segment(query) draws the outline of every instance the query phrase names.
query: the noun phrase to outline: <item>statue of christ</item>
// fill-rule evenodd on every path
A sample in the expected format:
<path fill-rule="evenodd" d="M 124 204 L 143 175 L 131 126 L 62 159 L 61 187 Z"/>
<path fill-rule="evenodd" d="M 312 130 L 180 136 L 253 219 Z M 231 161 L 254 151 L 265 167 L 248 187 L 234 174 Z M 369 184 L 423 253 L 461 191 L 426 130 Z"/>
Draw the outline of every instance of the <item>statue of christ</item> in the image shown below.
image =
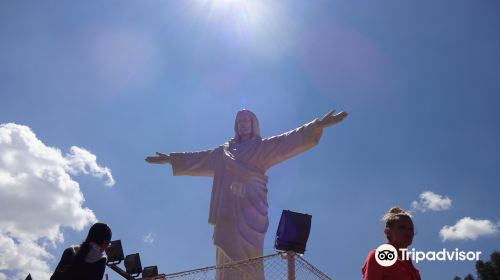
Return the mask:
<path fill-rule="evenodd" d="M 264 237 L 269 225 L 268 217 L 267 188 L 268 178 L 265 173 L 269 168 L 279 163 L 311 148 L 318 144 L 322 134 L 323 129 L 334 125 L 342 121 L 349 114 L 345 112 L 335 113 L 335 109 L 322 117 L 283 134 L 266 138 L 261 138 L 258 120 L 255 114 L 248 110 L 242 110 L 237 113 L 234 126 L 235 136 L 227 142 L 213 149 L 204 151 L 173 153 L 167 154 L 156 152 L 156 155 L 147 157 L 145 161 L 155 164 L 171 164 L 174 176 L 184 175 L 213 177 L 213 182 L 208 222 L 214 226 L 213 241 L 216 248 L 216 262 L 218 266 L 233 262 L 263 256 Z M 232 279 L 264 279 L 263 266 L 246 267 L 243 271 L 217 271 L 217 280 Z"/>

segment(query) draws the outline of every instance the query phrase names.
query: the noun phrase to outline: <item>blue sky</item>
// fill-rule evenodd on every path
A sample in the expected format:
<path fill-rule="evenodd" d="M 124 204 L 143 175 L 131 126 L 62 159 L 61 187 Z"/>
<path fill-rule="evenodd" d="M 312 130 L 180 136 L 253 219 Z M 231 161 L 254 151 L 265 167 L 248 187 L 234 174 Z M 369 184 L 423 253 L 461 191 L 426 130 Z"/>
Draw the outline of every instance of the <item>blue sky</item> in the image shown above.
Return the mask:
<path fill-rule="evenodd" d="M 84 169 L 70 174 L 85 198 L 82 207 L 91 209 L 98 220 L 109 223 L 116 239 L 121 239 L 127 254 L 140 252 L 143 265 L 158 265 L 161 272 L 170 273 L 212 265 L 215 260 L 211 226 L 207 224 L 211 178 L 173 177 L 169 166 L 150 166 L 142 159 L 155 152 L 191 151 L 217 147 L 232 136 L 235 112 L 246 107 L 258 114 L 263 136 L 271 136 L 295 128 L 335 108 L 348 111 L 351 115 L 342 123 L 325 131 L 318 147 L 269 170 L 270 225 L 264 251 L 272 254 L 274 235 L 282 208 L 312 214 L 312 229 L 305 258 L 334 279 L 361 279 L 360 269 L 368 251 L 384 242 L 382 216 L 389 207 L 396 205 L 409 209 L 425 190 L 452 199 L 451 207 L 445 210 L 413 213 L 417 232 L 412 247 L 422 250 L 456 249 L 482 251 L 485 259 L 494 250 L 499 250 L 500 194 L 500 120 L 496 108 L 500 102 L 500 3 L 493 1 L 348 1 L 326 1 L 176 0 L 172 1 L 103 1 L 68 2 L 4 1 L 0 3 L 0 122 L 27 126 L 44 145 L 59 149 L 64 157 L 74 145 L 95 154 L 99 167 L 108 167 L 117 184 L 107 188 L 106 180 L 84 175 Z M 64 248 L 84 239 L 89 224 L 78 230 L 69 222 L 58 222 L 63 238 L 47 246 L 43 234 L 35 241 L 54 258 L 38 257 L 53 270 Z M 481 235 L 475 240 L 443 240 L 439 233 L 444 226 L 453 226 L 464 217 L 490 221 L 494 233 Z M 448 279 L 475 272 L 473 262 L 424 262 L 417 264 L 423 279 Z M 0 234 L 17 240 L 5 221 L 22 224 L 21 217 L 1 215 Z M 0 255 L 0 276 L 11 280 L 18 272 L 5 264 L 6 255 Z M 0 183 L 4 202 L 10 187 Z M 35 210 L 29 217 L 43 220 Z M 150 243 L 143 241 L 146 235 L 154 236 Z M 5 203 L 1 212 L 13 211 Z M 110 270 L 110 279 L 120 279 Z M 37 192 L 32 184 L 25 190 Z M 15 168 L 3 163 L 4 170 Z"/>

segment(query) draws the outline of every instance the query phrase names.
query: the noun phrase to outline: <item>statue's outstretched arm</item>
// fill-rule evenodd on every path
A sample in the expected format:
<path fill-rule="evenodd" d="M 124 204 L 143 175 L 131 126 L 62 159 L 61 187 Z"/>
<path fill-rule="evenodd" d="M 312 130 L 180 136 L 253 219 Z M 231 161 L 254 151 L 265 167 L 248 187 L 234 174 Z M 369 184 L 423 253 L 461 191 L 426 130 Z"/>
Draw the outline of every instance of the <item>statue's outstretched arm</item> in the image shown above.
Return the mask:
<path fill-rule="evenodd" d="M 340 113 L 335 114 L 335 110 L 332 110 L 319 119 L 319 124 L 322 128 L 326 128 L 327 127 L 332 126 L 342 121 L 342 120 L 348 116 L 348 113 L 344 111 L 338 112 Z"/>
<path fill-rule="evenodd" d="M 165 154 L 160 152 L 156 152 L 156 155 L 146 157 L 145 159 L 148 163 L 155 164 L 164 164 L 171 163 L 171 158 L 169 154 Z"/>

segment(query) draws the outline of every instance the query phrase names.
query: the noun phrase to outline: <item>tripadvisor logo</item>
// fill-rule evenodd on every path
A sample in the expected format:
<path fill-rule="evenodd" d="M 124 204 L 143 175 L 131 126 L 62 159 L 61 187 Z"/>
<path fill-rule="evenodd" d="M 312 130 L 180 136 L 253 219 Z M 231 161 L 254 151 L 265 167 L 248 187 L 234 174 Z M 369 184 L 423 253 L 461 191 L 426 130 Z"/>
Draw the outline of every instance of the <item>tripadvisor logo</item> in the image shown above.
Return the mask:
<path fill-rule="evenodd" d="M 451 251 L 444 249 L 437 251 L 418 251 L 413 248 L 409 250 L 405 248 L 399 248 L 401 260 L 406 261 L 413 259 L 417 263 L 421 261 L 478 261 L 482 252 L 480 251 L 461 251 L 457 248 Z M 397 251 L 395 247 L 389 244 L 381 244 L 376 250 L 375 257 L 378 264 L 385 267 L 392 266 L 397 261 L 398 257 Z"/>
<path fill-rule="evenodd" d="M 387 267 L 392 266 L 397 260 L 397 251 L 395 247 L 389 244 L 382 244 L 376 249 L 375 256 L 377 263 L 382 266 Z"/>

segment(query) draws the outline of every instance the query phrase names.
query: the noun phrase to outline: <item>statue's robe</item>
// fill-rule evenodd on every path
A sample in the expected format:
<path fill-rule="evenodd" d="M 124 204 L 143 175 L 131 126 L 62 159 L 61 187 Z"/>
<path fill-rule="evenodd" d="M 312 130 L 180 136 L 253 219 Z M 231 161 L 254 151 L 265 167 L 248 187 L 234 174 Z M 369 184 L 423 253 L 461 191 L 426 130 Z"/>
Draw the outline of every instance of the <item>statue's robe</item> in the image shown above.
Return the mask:
<path fill-rule="evenodd" d="M 277 136 L 247 140 L 240 143 L 232 140 L 214 149 L 197 152 L 171 153 L 171 162 L 174 176 L 180 175 L 201 176 L 213 176 L 213 181 L 209 217 L 209 223 L 214 225 L 213 241 L 217 249 L 217 265 L 263 256 L 264 237 L 269 225 L 268 217 L 267 188 L 268 177 L 264 174 L 270 167 L 313 147 L 319 143 L 322 131 L 317 119 L 298 128 Z M 262 264 L 248 266 L 238 273 L 231 269 L 219 270 L 217 279 L 263 279 L 263 271 Z"/>

